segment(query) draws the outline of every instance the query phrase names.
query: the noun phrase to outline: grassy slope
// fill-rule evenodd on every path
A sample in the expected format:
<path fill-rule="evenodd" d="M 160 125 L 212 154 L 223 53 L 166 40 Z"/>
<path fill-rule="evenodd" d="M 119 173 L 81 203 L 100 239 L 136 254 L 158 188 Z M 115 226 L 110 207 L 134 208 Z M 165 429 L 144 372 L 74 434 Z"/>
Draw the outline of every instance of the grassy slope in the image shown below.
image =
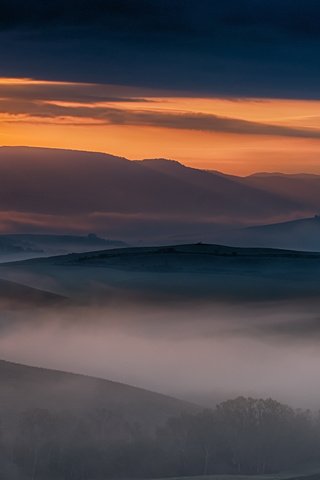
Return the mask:
<path fill-rule="evenodd" d="M 76 374 L 23 365 L 0 360 L 0 387 L 1 411 L 8 415 L 15 414 L 27 409 L 40 408 L 55 411 L 85 412 L 97 409 L 116 410 L 130 421 L 136 421 L 149 427 L 161 424 L 168 418 L 179 414 L 184 411 L 192 412 L 199 410 L 196 406 L 167 396 L 113 381 Z"/>

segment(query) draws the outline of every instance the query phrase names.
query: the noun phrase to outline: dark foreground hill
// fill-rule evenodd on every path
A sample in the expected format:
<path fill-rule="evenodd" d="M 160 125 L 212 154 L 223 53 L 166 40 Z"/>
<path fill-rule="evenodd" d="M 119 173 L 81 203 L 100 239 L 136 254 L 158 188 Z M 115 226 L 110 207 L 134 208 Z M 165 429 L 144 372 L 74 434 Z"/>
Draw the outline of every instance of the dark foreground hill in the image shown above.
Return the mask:
<path fill-rule="evenodd" d="M 0 360 L 0 419 L 1 423 L 0 438 L 0 478 L 4 480 L 25 480 L 29 479 L 64 480 L 93 479 L 121 477 L 124 470 L 127 474 L 130 469 L 126 464 L 134 459 L 135 449 L 139 449 L 143 438 L 150 437 L 149 443 L 159 427 L 164 426 L 169 418 L 185 413 L 196 413 L 198 408 L 190 404 L 159 394 L 111 381 L 79 375 L 20 365 Z"/>
<path fill-rule="evenodd" d="M 67 412 L 71 415 L 88 416 L 98 411 L 103 411 L 110 416 L 114 415 L 119 417 L 123 423 L 127 422 L 131 427 L 138 423 L 142 429 L 152 430 L 157 426 L 162 424 L 170 417 L 183 412 L 197 411 L 197 407 L 185 402 L 163 395 L 113 381 L 70 373 L 23 365 L 0 360 L 0 373 L 1 417 L 7 419 L 29 409 L 42 409 L 59 413 Z"/>
<path fill-rule="evenodd" d="M 311 472 L 310 465 L 316 465 L 319 455 L 316 440 L 318 436 L 319 426 L 306 411 L 295 410 L 270 398 L 266 400 L 240 397 L 224 402 L 212 409 L 204 411 L 197 407 L 168 397 L 125 385 L 94 378 L 37 368 L 0 361 L 0 417 L 1 421 L 0 440 L 0 478 L 6 480 L 77 480 L 81 479 L 88 480 L 144 478 L 161 478 L 225 474 L 241 475 L 238 479 L 245 480 L 251 474 L 255 480 L 299 478 L 303 475 L 279 475 L 284 471 Z"/>

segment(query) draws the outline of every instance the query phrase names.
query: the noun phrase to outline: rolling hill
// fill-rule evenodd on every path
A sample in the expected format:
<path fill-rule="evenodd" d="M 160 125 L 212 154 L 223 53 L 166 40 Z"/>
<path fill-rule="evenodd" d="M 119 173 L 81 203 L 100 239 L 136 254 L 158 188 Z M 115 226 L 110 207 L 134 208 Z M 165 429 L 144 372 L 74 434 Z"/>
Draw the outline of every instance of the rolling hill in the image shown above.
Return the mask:
<path fill-rule="evenodd" d="M 209 411 L 204 412 L 200 407 L 156 393 L 112 381 L 75 374 L 18 364 L 0 360 L 1 436 L 1 449 L 0 453 L 1 473 L 4 479 L 24 480 L 30 478 L 74 479 L 79 478 L 124 478 L 123 472 L 127 473 L 126 478 L 158 478 L 157 471 L 168 474 L 178 472 L 180 479 L 247 480 L 251 479 L 258 480 L 315 480 L 319 478 L 319 469 L 306 465 L 297 466 L 296 474 L 282 473 L 263 475 L 213 475 L 199 476 L 199 468 L 193 472 L 190 468 L 190 477 L 185 477 L 185 472 L 176 467 L 176 455 L 170 456 L 171 449 L 178 453 L 178 462 L 190 442 L 191 448 L 186 451 L 197 459 L 198 451 L 192 441 L 193 437 L 202 439 L 202 421 L 212 418 Z M 204 432 L 211 431 L 210 423 Z M 246 425 L 246 417 L 240 419 Z M 181 432 L 181 421 L 185 426 Z M 234 411 L 231 418 L 238 414 Z"/>
<path fill-rule="evenodd" d="M 28 478 L 76 479 L 81 478 L 83 471 L 90 471 L 87 478 L 110 478 L 122 470 L 121 459 L 127 456 L 127 449 L 139 447 L 143 438 L 150 438 L 150 443 L 158 428 L 162 427 L 169 418 L 185 413 L 199 412 L 199 408 L 191 404 L 149 391 L 107 380 L 23 365 L 0 360 L 0 408 L 1 430 L 0 436 L 1 446 L 0 454 L 1 478 L 6 479 L 24 480 Z M 101 477 L 101 470 L 108 473 Z"/>
<path fill-rule="evenodd" d="M 1 147 L 0 152 L 0 175 L 2 182 L 0 197 L 0 220 L 9 230 L 19 232 L 22 227 L 25 232 L 28 226 L 39 231 L 96 231 L 100 233 L 108 232 L 108 236 L 127 239 L 167 238 L 172 235 L 191 233 L 198 227 L 200 241 L 203 230 L 215 231 L 214 223 L 254 223 L 262 220 L 287 219 L 302 213 L 315 213 L 315 203 L 295 196 L 296 188 L 288 195 L 288 191 L 272 191 L 247 179 L 187 167 L 177 162 L 160 159 L 140 161 L 130 161 L 126 159 L 98 153 L 22 147 Z M 141 232 L 143 226 L 143 238 Z"/>
<path fill-rule="evenodd" d="M 133 426 L 136 421 L 145 428 L 149 430 L 165 422 L 169 417 L 177 415 L 183 412 L 195 412 L 199 409 L 194 405 L 160 394 L 112 381 L 75 374 L 24 365 L 0 360 L 0 379 L 1 417 L 7 419 L 24 411 L 32 409 L 44 409 L 55 412 L 63 412 L 79 416 L 88 415 L 90 411 L 101 410 L 119 415 Z"/>
<path fill-rule="evenodd" d="M 193 244 L 153 247 L 141 247 L 117 249 L 30 260 L 0 265 L 0 277 L 14 280 L 19 283 L 27 282 L 35 288 L 42 288 L 72 298 L 76 301 L 118 301 L 119 299 L 131 301 L 154 301 L 175 300 L 185 302 L 197 300 L 210 301 L 220 300 L 253 301 L 270 299 L 303 298 L 317 298 L 319 294 L 320 268 L 320 253 L 260 248 L 249 248 L 229 247 L 218 245 Z"/>

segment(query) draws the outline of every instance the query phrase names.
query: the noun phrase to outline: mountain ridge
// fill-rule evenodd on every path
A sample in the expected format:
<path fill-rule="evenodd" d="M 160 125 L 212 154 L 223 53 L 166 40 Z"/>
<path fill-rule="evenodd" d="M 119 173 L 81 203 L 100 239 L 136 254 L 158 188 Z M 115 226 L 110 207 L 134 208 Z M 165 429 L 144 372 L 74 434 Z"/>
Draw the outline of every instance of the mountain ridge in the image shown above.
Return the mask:
<path fill-rule="evenodd" d="M 187 166 L 174 160 L 158 159 L 131 160 L 106 154 L 69 150 L 28 147 L 0 147 L 0 176 L 2 180 L 0 199 L 0 223 L 3 232 L 34 231 L 36 225 L 37 233 L 58 233 L 68 231 L 74 234 L 93 231 L 100 235 L 120 239 L 128 243 L 145 242 L 155 243 L 159 240 L 165 244 L 169 238 L 192 238 L 202 240 L 211 239 L 225 227 L 277 222 L 313 215 L 318 212 L 320 203 L 320 176 L 260 176 L 239 177 Z"/>

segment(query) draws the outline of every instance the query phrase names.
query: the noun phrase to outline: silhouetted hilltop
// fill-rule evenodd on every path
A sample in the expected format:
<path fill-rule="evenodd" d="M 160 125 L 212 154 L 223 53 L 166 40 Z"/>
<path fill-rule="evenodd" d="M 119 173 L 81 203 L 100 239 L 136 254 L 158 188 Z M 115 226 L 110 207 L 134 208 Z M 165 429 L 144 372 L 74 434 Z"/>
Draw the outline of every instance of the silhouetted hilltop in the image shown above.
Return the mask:
<path fill-rule="evenodd" d="M 198 243 L 194 244 L 140 247 L 130 247 L 72 254 L 41 259 L 32 259 L 15 263 L 16 266 L 23 265 L 30 265 L 53 264 L 57 265 L 88 264 L 102 264 L 115 266 L 118 262 L 125 268 L 130 266 L 130 261 L 135 261 L 138 267 L 143 258 L 145 267 L 147 262 L 159 259 L 161 261 L 166 258 L 167 266 L 174 265 L 176 261 L 196 263 L 197 262 L 205 262 L 210 269 L 210 262 L 215 262 L 215 259 L 242 258 L 249 258 L 258 260 L 266 258 L 291 259 L 320 259 L 320 253 L 316 252 L 308 252 L 293 250 L 270 248 L 225 246 L 225 245 Z"/>

